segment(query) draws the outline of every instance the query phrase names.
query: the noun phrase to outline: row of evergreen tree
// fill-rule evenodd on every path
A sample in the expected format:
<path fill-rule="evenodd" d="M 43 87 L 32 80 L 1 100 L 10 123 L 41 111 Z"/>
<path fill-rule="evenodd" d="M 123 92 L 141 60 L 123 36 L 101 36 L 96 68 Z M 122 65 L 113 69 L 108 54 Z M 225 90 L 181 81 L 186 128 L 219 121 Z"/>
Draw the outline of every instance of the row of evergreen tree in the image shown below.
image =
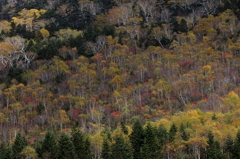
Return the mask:
<path fill-rule="evenodd" d="M 102 151 L 102 159 L 112 159 L 116 158 L 127 159 L 125 158 L 134 159 L 154 159 L 171 158 L 175 158 L 188 159 L 197 158 L 196 154 L 194 154 L 193 150 L 188 144 L 187 146 L 187 141 L 190 140 L 190 135 L 186 131 L 187 126 L 181 125 L 178 130 L 175 124 L 172 124 L 169 130 L 169 132 L 164 126 L 160 125 L 157 129 L 157 127 L 153 127 L 149 122 L 144 129 L 141 121 L 136 121 L 133 127 L 133 131 L 129 137 L 130 141 L 129 145 L 124 138 L 120 135 L 116 137 L 114 142 L 111 141 L 112 139 L 108 137 L 104 140 Z M 214 138 L 212 131 L 208 131 L 210 132 L 206 136 L 207 142 L 207 146 L 200 149 L 200 153 L 201 159 L 240 159 L 240 132 L 239 130 L 234 141 L 229 134 L 226 139 L 222 146 L 221 146 L 219 141 Z M 171 152 L 167 153 L 166 150 L 167 146 L 179 141 L 179 136 L 184 141 L 186 141 L 185 144 L 186 149 L 185 149 L 179 153 L 175 152 Z M 122 129 L 123 133 L 127 134 L 126 127 L 122 124 Z M 110 143 L 114 143 L 111 146 Z M 179 151 L 178 149 L 174 151 Z"/>
<path fill-rule="evenodd" d="M 176 142 L 179 136 L 186 142 L 190 139 L 190 135 L 186 131 L 186 126 L 182 125 L 178 129 L 175 124 L 172 124 L 169 131 L 163 126 L 153 127 L 149 122 L 145 128 L 144 128 L 141 122 L 137 120 L 132 127 L 132 131 L 129 135 L 129 131 L 124 124 L 121 124 L 121 133 L 119 133 L 113 137 L 112 133 L 108 132 L 101 133 L 104 138 L 101 156 L 102 159 L 155 159 L 170 158 L 179 158 L 190 159 L 195 157 L 193 150 L 189 145 L 185 145 L 186 147 L 182 153 L 166 153 L 166 145 Z M 70 136 L 64 133 L 57 137 L 57 135 L 50 131 L 46 133 L 43 140 L 36 141 L 31 145 L 28 143 L 25 137 L 18 133 L 13 144 L 6 144 L 2 143 L 0 149 L 0 159 L 9 159 L 32 158 L 70 159 L 93 159 L 94 153 L 91 147 L 91 143 L 87 135 L 83 134 L 80 130 L 74 128 Z M 201 149 L 201 159 L 240 159 L 240 130 L 237 134 L 234 141 L 229 135 L 224 143 L 221 147 L 219 141 L 215 139 L 213 134 L 210 130 L 207 136 L 207 146 Z"/>
<path fill-rule="evenodd" d="M 45 135 L 44 139 L 40 141 L 37 141 L 32 145 L 31 146 L 36 148 L 29 148 L 29 146 L 24 136 L 23 136 L 19 133 L 18 133 L 14 142 L 13 145 L 6 145 L 2 143 L 0 149 L 0 159 L 9 159 L 32 158 L 38 158 L 61 159 L 91 159 L 92 157 L 90 140 L 80 131 L 76 129 L 73 129 L 73 130 L 70 138 L 68 134 L 62 133 L 58 139 L 54 133 L 49 131 Z"/>

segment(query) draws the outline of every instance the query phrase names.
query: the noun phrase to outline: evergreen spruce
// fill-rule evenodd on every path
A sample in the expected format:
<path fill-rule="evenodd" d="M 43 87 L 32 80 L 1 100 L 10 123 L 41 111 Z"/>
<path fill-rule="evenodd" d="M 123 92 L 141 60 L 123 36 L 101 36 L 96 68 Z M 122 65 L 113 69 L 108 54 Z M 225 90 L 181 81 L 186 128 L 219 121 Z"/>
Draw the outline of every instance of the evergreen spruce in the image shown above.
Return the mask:
<path fill-rule="evenodd" d="M 84 151 L 84 136 L 78 129 L 74 128 L 72 131 L 72 142 L 75 148 L 75 152 L 77 156 L 77 158 L 82 158 L 86 157 L 84 155 L 85 152 Z"/>
<path fill-rule="evenodd" d="M 5 151 L 5 147 L 4 143 L 1 143 L 0 148 L 0 159 L 2 159 L 4 156 Z"/>
<path fill-rule="evenodd" d="M 0 159 L 13 159 L 14 158 L 12 148 L 10 147 L 6 147 L 4 143 L 2 143 L 0 147 Z"/>
<path fill-rule="evenodd" d="M 239 130 L 236 136 L 236 138 L 234 142 L 233 151 L 233 158 L 237 158 L 235 159 L 240 158 L 240 130 Z"/>
<path fill-rule="evenodd" d="M 182 123 L 180 126 L 180 130 L 181 136 L 184 141 L 188 141 L 189 140 L 189 136 L 186 132 L 185 130 L 186 128 Z"/>
<path fill-rule="evenodd" d="M 133 132 L 131 134 L 130 138 L 131 144 L 133 151 L 133 158 L 135 159 L 139 159 L 143 158 L 141 156 L 141 149 L 143 145 L 144 141 L 144 132 L 143 127 L 140 121 L 138 120 L 134 123 L 133 128 Z"/>
<path fill-rule="evenodd" d="M 39 140 L 35 142 L 34 145 L 35 148 L 39 158 L 44 158 L 42 157 L 43 151 L 42 147 L 43 141 L 43 140 Z"/>
<path fill-rule="evenodd" d="M 154 159 L 161 158 L 160 146 L 159 148 L 156 135 L 154 132 L 154 130 L 152 126 L 148 123 L 145 130 L 145 135 L 144 142 L 142 150 L 143 158 L 146 159 Z"/>
<path fill-rule="evenodd" d="M 231 137 L 230 135 L 229 135 L 226 140 L 224 144 L 224 153 L 225 153 L 227 158 L 233 158 L 233 147 L 234 149 L 233 145 L 234 147 L 234 142 Z"/>
<path fill-rule="evenodd" d="M 215 112 L 212 117 L 212 120 L 217 120 L 217 117 Z"/>
<path fill-rule="evenodd" d="M 157 135 L 156 133 L 157 137 L 157 138 L 161 147 L 166 143 L 168 138 L 168 134 L 166 128 L 162 125 L 160 125 L 157 131 Z"/>
<path fill-rule="evenodd" d="M 129 145 L 125 143 L 123 137 L 121 136 L 117 136 L 115 140 L 115 142 L 112 146 L 112 153 L 111 158 L 114 159 L 133 159 L 133 157 L 131 149 Z"/>
<path fill-rule="evenodd" d="M 84 32 L 84 36 L 83 36 L 86 40 L 87 41 L 95 41 L 96 37 L 99 35 L 100 35 L 101 32 L 100 31 L 96 26 L 92 25 L 88 26 L 90 27 L 87 27 L 86 31 Z"/>
<path fill-rule="evenodd" d="M 123 133 L 127 135 L 128 134 L 128 130 L 123 121 L 121 123 L 121 129 Z"/>
<path fill-rule="evenodd" d="M 214 134 L 213 136 L 212 132 L 209 132 L 208 136 L 208 140 L 207 141 L 208 145 L 206 151 L 206 158 L 209 159 L 219 159 L 223 158 L 223 156 L 221 152 L 220 144 L 219 142 L 214 140 Z"/>
<path fill-rule="evenodd" d="M 71 141 L 69 136 L 65 134 L 61 134 L 60 138 L 59 139 L 59 153 L 58 158 L 61 159 L 75 159 L 77 158 L 74 150 L 74 146 L 72 142 Z"/>
<path fill-rule="evenodd" d="M 173 23 L 172 23 L 174 28 L 173 29 L 174 31 L 180 33 L 181 32 L 185 32 L 185 34 L 188 30 L 187 21 L 183 19 L 181 19 L 180 23 L 178 20 L 174 19 L 173 18 Z"/>
<path fill-rule="evenodd" d="M 2 158 L 0 159 L 14 159 L 14 155 L 13 152 L 12 147 L 8 146 L 8 147 L 4 149 L 4 153 L 2 154 Z"/>
<path fill-rule="evenodd" d="M 102 159 L 111 159 L 111 152 L 109 144 L 108 138 L 105 138 L 103 144 L 101 156 Z"/>
<path fill-rule="evenodd" d="M 48 158 L 50 158 L 54 159 L 58 158 L 57 140 L 52 132 L 48 131 L 45 135 L 45 137 L 43 141 L 41 151 L 42 155 Z"/>
<path fill-rule="evenodd" d="M 83 159 L 92 159 L 91 146 L 91 144 L 89 138 L 86 138 L 84 142 L 84 149 L 83 153 L 84 151 L 83 155 Z"/>
<path fill-rule="evenodd" d="M 178 26 L 178 31 L 183 32 L 187 32 L 188 30 L 187 21 L 185 19 L 181 19 L 180 24 Z"/>
<path fill-rule="evenodd" d="M 57 43 L 53 41 L 49 41 L 47 45 L 43 47 L 39 47 L 41 48 L 39 49 L 37 55 L 38 53 L 38 59 L 47 59 L 47 60 L 52 58 L 57 55 L 58 55 L 58 45 Z"/>
<path fill-rule="evenodd" d="M 177 132 L 177 128 L 175 124 L 172 124 L 172 125 L 169 131 L 168 136 L 169 142 L 173 142 L 175 140 L 175 136 Z"/>
<path fill-rule="evenodd" d="M 20 154 L 23 149 L 27 146 L 27 142 L 25 138 L 26 137 L 24 137 L 20 135 L 22 134 L 18 133 L 14 142 L 12 148 L 15 158 L 20 158 L 19 154 Z"/>
<path fill-rule="evenodd" d="M 108 130 L 106 134 L 108 140 L 111 141 L 112 141 L 112 137 L 110 132 Z"/>

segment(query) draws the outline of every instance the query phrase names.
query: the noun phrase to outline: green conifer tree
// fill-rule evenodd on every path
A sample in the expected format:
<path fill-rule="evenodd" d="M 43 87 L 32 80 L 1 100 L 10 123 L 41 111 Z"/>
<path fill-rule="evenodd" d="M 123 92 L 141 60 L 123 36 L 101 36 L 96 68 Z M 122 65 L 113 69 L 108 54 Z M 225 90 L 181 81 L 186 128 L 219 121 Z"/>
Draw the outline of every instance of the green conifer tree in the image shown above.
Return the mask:
<path fill-rule="evenodd" d="M 184 141 L 188 141 L 189 140 L 189 136 L 186 132 L 185 130 L 186 128 L 182 123 L 180 126 L 180 130 L 181 136 Z"/>
<path fill-rule="evenodd" d="M 233 147 L 234 149 L 233 145 L 234 147 L 234 142 L 231 137 L 230 135 L 229 135 L 226 140 L 224 144 L 224 151 L 226 158 L 233 158 Z"/>
<path fill-rule="evenodd" d="M 145 129 L 145 135 L 144 142 L 142 150 L 143 158 L 146 159 L 154 159 L 161 158 L 161 154 L 160 147 L 158 144 L 157 137 L 155 133 L 154 132 L 154 128 L 148 123 Z"/>
<path fill-rule="evenodd" d="M 109 144 L 108 138 L 105 138 L 103 143 L 101 157 L 103 159 L 111 159 L 111 152 Z"/>
<path fill-rule="evenodd" d="M 12 149 L 12 147 L 8 146 L 7 148 L 3 142 L 0 147 L 0 159 L 13 159 L 14 157 Z"/>
<path fill-rule="evenodd" d="M 161 124 L 158 128 L 157 133 L 157 138 L 159 142 L 159 144 L 161 147 L 166 143 L 168 138 L 168 134 L 166 128 L 162 125 Z"/>
<path fill-rule="evenodd" d="M 4 155 L 5 151 L 5 147 L 4 143 L 1 143 L 0 148 L 0 159 L 2 159 Z"/>
<path fill-rule="evenodd" d="M 91 143 L 89 139 L 90 138 L 86 138 L 84 142 L 84 154 L 82 155 L 84 155 L 83 159 L 92 159 L 91 147 Z"/>
<path fill-rule="evenodd" d="M 15 158 L 20 158 L 20 155 L 19 155 L 23 149 L 27 146 L 27 142 L 25 138 L 26 137 L 23 137 L 19 132 L 16 136 L 16 138 L 13 144 L 12 148 Z"/>
<path fill-rule="evenodd" d="M 122 120 L 121 124 L 121 128 L 123 133 L 127 135 L 128 134 L 128 130 L 127 127 L 126 127 L 124 122 Z"/>
<path fill-rule="evenodd" d="M 240 158 L 240 130 L 239 130 L 236 136 L 236 139 L 234 140 L 233 153 L 233 158 L 237 158 L 235 159 Z"/>
<path fill-rule="evenodd" d="M 75 149 L 73 144 L 72 141 L 71 141 L 69 136 L 65 134 L 61 134 L 60 138 L 59 139 L 59 153 L 58 158 L 61 159 L 76 159 L 77 157 L 74 150 Z"/>
<path fill-rule="evenodd" d="M 133 159 L 133 155 L 131 149 L 129 145 L 125 143 L 123 137 L 119 135 L 119 136 L 116 137 L 115 142 L 112 146 L 112 153 L 111 158 L 114 159 Z"/>
<path fill-rule="evenodd" d="M 133 158 L 136 159 L 141 159 L 142 157 L 141 153 L 141 149 L 143 145 L 144 141 L 144 132 L 142 124 L 139 120 L 136 120 L 133 126 L 133 131 L 130 136 L 131 145 L 133 150 Z"/>
<path fill-rule="evenodd" d="M 44 158 L 42 157 L 43 151 L 42 147 L 43 141 L 43 140 L 39 140 L 35 142 L 34 145 L 39 158 Z"/>
<path fill-rule="evenodd" d="M 172 124 L 172 125 L 169 131 L 168 136 L 169 142 L 173 142 L 175 140 L 175 136 L 177 132 L 177 128 L 175 124 Z"/>
<path fill-rule="evenodd" d="M 58 151 L 57 144 L 57 140 L 53 133 L 49 131 L 45 134 L 45 135 L 42 145 L 41 152 L 44 157 L 54 159 L 58 158 Z"/>
<path fill-rule="evenodd" d="M 13 152 L 12 147 L 9 146 L 5 148 L 4 151 L 3 155 L 1 159 L 14 159 L 14 155 Z"/>
<path fill-rule="evenodd" d="M 75 148 L 75 152 L 77 156 L 77 158 L 84 158 L 84 136 L 79 129 L 73 128 L 72 132 L 72 136 L 71 139 L 73 144 Z"/>
<path fill-rule="evenodd" d="M 210 131 L 208 134 L 208 138 L 207 143 L 208 145 L 206 151 L 206 158 L 209 159 L 219 159 L 223 158 L 223 156 L 221 152 L 220 144 L 219 142 L 214 140 L 214 136 L 212 132 Z"/>

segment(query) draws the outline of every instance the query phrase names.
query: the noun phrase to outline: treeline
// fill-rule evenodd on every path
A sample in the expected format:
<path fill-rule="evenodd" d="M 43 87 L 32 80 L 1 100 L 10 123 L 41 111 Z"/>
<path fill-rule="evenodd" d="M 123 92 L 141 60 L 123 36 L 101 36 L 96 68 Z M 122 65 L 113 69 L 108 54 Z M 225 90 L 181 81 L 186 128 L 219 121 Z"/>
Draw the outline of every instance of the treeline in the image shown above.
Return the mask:
<path fill-rule="evenodd" d="M 79 158 L 84 159 L 89 159 L 93 158 L 91 150 L 91 145 L 88 137 L 85 135 L 80 131 L 76 129 L 73 129 L 70 135 L 63 133 L 62 133 L 58 135 L 52 133 L 54 132 L 47 131 L 42 140 L 32 142 L 31 144 L 27 142 L 26 138 L 19 133 L 17 134 L 13 143 L 12 144 L 8 144 L 2 143 L 1 145 L 0 152 L 0 158 L 3 159 L 9 159 L 32 158 L 41 158 L 64 159 L 62 158 L 75 159 Z"/>
<path fill-rule="evenodd" d="M 75 159 L 79 158 L 84 159 L 90 159 L 94 158 L 103 159 L 112 159 L 116 158 L 123 159 L 156 159 L 165 158 L 170 159 L 175 158 L 194 159 L 236 159 L 240 157 L 239 151 L 240 147 L 240 131 L 238 131 L 234 140 L 230 135 L 226 138 L 224 143 L 222 145 L 215 137 L 210 129 L 206 135 L 199 138 L 192 139 L 187 131 L 188 125 L 181 124 L 178 128 L 174 123 L 170 126 L 169 130 L 162 125 L 157 127 L 147 123 L 144 127 L 139 120 L 135 120 L 131 130 L 122 123 L 117 133 L 105 130 L 101 134 L 103 142 L 98 153 L 94 152 L 93 145 L 91 145 L 88 135 L 83 134 L 80 130 L 74 128 L 70 134 L 66 133 L 62 133 L 57 135 L 53 134 L 53 132 L 47 131 L 41 140 L 37 140 L 31 143 L 27 142 L 26 138 L 19 133 L 17 134 L 13 143 L 9 144 L 2 143 L 0 149 L 0 159 L 37 158 L 50 158 L 55 159 L 62 158 Z M 91 143 L 95 144 L 96 140 Z"/>

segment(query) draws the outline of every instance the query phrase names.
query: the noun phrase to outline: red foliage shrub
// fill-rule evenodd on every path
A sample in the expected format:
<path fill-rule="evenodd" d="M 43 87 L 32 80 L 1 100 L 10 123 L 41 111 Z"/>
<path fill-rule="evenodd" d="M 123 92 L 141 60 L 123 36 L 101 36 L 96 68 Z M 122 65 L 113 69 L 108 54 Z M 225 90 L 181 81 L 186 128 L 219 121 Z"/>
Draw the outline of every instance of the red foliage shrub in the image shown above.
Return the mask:
<path fill-rule="evenodd" d="M 179 66 L 183 69 L 191 69 L 192 66 L 194 66 L 194 61 L 190 59 L 187 60 L 182 62 L 179 62 Z"/>
<path fill-rule="evenodd" d="M 120 111 L 117 111 L 113 112 L 110 114 L 112 118 L 113 117 L 120 117 L 121 113 Z"/>
<path fill-rule="evenodd" d="M 199 100 L 201 97 L 201 93 L 199 91 L 195 91 L 193 92 L 192 92 L 190 96 L 192 99 L 193 100 Z"/>
<path fill-rule="evenodd" d="M 112 110 L 111 106 L 107 105 L 109 106 L 105 106 L 104 108 L 106 113 L 107 111 L 109 114 Z"/>

